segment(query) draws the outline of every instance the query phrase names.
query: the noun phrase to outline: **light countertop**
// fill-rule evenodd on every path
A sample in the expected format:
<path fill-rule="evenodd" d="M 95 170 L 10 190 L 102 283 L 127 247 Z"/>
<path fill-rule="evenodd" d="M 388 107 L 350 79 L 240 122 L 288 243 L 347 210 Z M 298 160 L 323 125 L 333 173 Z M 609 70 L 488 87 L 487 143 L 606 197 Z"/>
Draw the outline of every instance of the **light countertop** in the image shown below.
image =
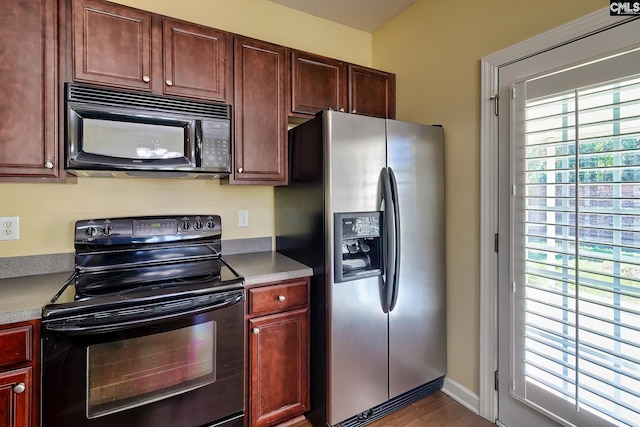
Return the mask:
<path fill-rule="evenodd" d="M 42 307 L 48 303 L 71 275 L 71 271 L 58 273 L 27 276 L 4 279 L 0 279 L 0 324 L 4 324 L 41 318 Z M 312 275 L 312 269 L 302 264 L 276 252 L 257 252 L 253 253 L 238 254 L 223 256 L 229 265 L 245 278 L 245 285 L 252 285 L 298 278 Z"/>
<path fill-rule="evenodd" d="M 314 273 L 311 268 L 281 254 L 276 252 L 258 252 L 254 253 L 222 256 L 229 264 L 233 268 L 241 275 L 245 278 L 245 286 L 297 278 L 306 276 L 310 276 Z"/>

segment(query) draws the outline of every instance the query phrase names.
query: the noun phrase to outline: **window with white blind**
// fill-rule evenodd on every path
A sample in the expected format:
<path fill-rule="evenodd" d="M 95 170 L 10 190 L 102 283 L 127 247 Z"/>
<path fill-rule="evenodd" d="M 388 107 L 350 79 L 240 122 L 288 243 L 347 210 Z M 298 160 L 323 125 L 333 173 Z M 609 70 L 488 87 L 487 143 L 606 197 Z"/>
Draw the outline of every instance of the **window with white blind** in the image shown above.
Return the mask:
<path fill-rule="evenodd" d="M 551 75 L 515 85 L 513 165 L 512 176 L 513 190 L 512 209 L 513 347 L 513 395 L 568 425 L 640 426 L 640 74 L 622 76 L 616 61 L 638 63 L 638 51 L 594 64 L 589 68 Z M 587 81 L 602 71 L 611 77 L 612 69 L 616 78 L 581 87 L 583 75 Z M 638 73 L 638 66 L 626 69 Z"/>

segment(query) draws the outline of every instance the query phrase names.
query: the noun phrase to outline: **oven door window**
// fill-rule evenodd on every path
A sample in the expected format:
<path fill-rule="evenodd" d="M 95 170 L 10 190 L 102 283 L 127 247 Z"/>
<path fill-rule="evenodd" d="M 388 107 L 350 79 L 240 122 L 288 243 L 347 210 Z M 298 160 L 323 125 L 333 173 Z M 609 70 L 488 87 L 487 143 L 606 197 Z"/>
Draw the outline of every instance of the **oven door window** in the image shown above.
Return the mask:
<path fill-rule="evenodd" d="M 87 418 L 95 418 L 177 395 L 213 383 L 216 379 L 216 322 L 211 321 L 156 334 L 91 345 L 87 349 Z"/>

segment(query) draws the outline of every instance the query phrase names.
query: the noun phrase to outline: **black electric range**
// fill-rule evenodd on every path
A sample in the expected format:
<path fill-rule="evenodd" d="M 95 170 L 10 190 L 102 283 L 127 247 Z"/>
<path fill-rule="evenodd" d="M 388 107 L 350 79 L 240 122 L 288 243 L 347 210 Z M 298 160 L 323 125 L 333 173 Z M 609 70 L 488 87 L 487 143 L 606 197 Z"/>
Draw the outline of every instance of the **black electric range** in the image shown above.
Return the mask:
<path fill-rule="evenodd" d="M 244 427 L 244 294 L 243 279 L 221 256 L 221 218 L 216 215 L 188 215 L 118 218 L 77 221 L 75 228 L 75 272 L 43 310 L 42 327 L 42 427 L 72 427 L 80 425 L 88 427 L 144 427 L 154 425 Z"/>

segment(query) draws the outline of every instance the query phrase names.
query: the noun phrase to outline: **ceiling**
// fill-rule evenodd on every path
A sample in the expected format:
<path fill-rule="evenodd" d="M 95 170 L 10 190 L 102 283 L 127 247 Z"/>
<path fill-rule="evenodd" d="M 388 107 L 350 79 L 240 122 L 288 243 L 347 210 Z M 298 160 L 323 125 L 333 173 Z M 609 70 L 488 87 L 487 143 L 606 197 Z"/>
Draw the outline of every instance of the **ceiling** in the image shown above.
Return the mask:
<path fill-rule="evenodd" d="M 338 23 L 363 31 L 371 33 L 414 3 L 417 0 L 269 0 L 269 1 Z"/>

